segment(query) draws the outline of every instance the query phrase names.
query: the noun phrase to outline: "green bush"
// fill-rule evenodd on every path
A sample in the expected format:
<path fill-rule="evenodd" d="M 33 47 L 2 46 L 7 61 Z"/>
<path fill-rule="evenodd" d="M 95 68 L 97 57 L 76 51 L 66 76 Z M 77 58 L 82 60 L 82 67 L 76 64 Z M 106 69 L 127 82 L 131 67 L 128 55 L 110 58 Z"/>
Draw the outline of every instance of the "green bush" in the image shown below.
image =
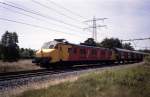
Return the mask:
<path fill-rule="evenodd" d="M 32 59 L 34 57 L 35 51 L 35 50 L 28 48 L 22 48 L 19 50 L 20 58 L 23 59 Z"/>

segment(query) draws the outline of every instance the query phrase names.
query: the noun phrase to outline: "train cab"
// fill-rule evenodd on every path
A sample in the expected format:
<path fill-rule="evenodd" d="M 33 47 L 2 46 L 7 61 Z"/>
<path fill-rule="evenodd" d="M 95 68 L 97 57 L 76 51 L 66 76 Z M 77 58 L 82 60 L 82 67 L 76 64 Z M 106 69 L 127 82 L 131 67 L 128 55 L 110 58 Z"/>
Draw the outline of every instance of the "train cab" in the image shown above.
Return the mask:
<path fill-rule="evenodd" d="M 35 54 L 35 58 L 33 59 L 33 63 L 39 63 L 46 64 L 52 61 L 52 57 L 57 51 L 56 52 L 56 47 L 57 43 L 53 41 L 48 42 L 44 43 L 42 47 L 40 48 L 42 49 L 37 50 Z"/>
<path fill-rule="evenodd" d="M 68 49 L 71 48 L 71 45 L 68 44 L 64 42 L 60 42 L 55 40 L 53 41 L 47 42 L 43 44 L 43 45 L 35 54 L 35 58 L 33 59 L 33 63 L 46 64 L 52 63 L 56 63 L 62 61 L 67 61 L 69 56 Z"/>

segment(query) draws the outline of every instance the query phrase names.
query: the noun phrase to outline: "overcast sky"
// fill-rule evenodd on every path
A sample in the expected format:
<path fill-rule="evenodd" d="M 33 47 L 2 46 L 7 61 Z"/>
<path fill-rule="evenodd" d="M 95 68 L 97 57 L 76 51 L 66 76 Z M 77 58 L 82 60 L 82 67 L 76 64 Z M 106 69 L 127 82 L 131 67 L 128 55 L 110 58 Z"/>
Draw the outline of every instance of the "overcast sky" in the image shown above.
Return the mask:
<path fill-rule="evenodd" d="M 21 47 L 37 49 L 41 47 L 44 42 L 50 41 L 56 38 L 64 38 L 71 42 L 75 43 L 79 43 L 85 41 L 88 37 L 92 37 L 92 33 L 88 30 L 81 29 L 88 27 L 91 23 L 86 24 L 84 21 L 91 19 L 95 16 L 97 18 L 109 18 L 103 22 L 104 21 L 98 21 L 97 24 L 100 25 L 107 25 L 107 27 L 97 29 L 98 35 L 97 39 L 99 42 L 106 37 L 113 37 L 121 39 L 128 39 L 141 38 L 150 37 L 150 0 L 0 0 L 0 1 L 10 5 L 32 11 L 36 14 L 31 14 L 31 13 L 20 10 L 10 6 L 6 5 L 0 3 L 0 18 L 16 21 L 23 23 L 29 24 L 31 25 L 25 25 L 8 21 L 0 20 L 0 37 L 7 30 L 11 32 L 17 32 L 19 39 L 19 46 Z M 135 41 L 132 45 L 137 49 L 145 47 L 150 47 L 150 40 L 146 40 L 144 41 Z M 39 3 L 45 6 L 45 7 L 39 5 Z M 37 14 L 42 14 L 42 16 L 36 15 Z M 39 26 L 42 28 L 32 26 Z"/>

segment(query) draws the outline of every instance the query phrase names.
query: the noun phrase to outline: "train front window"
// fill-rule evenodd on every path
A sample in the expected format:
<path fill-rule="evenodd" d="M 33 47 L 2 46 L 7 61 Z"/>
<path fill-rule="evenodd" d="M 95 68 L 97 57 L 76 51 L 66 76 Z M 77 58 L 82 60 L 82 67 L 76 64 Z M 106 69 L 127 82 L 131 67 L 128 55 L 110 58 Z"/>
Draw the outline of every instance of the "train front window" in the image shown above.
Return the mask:
<path fill-rule="evenodd" d="M 49 48 L 54 48 L 54 45 L 50 45 Z"/>
<path fill-rule="evenodd" d="M 42 49 L 49 49 L 50 47 L 50 49 L 54 48 L 54 45 L 50 43 L 52 42 L 46 42 L 48 43 L 44 43 L 44 46 L 43 44 Z"/>

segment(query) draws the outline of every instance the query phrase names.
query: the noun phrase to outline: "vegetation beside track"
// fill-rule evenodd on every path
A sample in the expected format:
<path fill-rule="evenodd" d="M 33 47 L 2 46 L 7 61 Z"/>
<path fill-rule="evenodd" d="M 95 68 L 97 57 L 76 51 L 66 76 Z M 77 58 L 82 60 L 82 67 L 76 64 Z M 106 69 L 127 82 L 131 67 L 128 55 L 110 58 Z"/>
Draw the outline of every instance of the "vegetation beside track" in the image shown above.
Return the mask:
<path fill-rule="evenodd" d="M 150 56 L 146 56 L 144 60 L 145 64 L 146 65 L 150 65 Z"/>
<path fill-rule="evenodd" d="M 91 73 L 87 75 L 81 77 L 77 80 L 73 82 L 69 82 L 61 83 L 57 85 L 51 86 L 50 87 L 45 89 L 31 90 L 25 92 L 18 96 L 19 97 L 149 97 L 150 93 L 150 65 L 148 65 L 150 61 L 148 62 L 143 65 L 140 65 L 140 66 L 123 69 L 117 70 L 108 70 L 103 72 L 95 73 Z"/>
<path fill-rule="evenodd" d="M 25 60 L 20 60 L 16 62 L 10 62 L 12 63 L 8 62 L 4 62 L 0 60 L 0 73 L 11 72 L 21 71 L 28 70 L 33 70 L 41 68 L 32 63 L 32 60 L 28 59 Z"/>

